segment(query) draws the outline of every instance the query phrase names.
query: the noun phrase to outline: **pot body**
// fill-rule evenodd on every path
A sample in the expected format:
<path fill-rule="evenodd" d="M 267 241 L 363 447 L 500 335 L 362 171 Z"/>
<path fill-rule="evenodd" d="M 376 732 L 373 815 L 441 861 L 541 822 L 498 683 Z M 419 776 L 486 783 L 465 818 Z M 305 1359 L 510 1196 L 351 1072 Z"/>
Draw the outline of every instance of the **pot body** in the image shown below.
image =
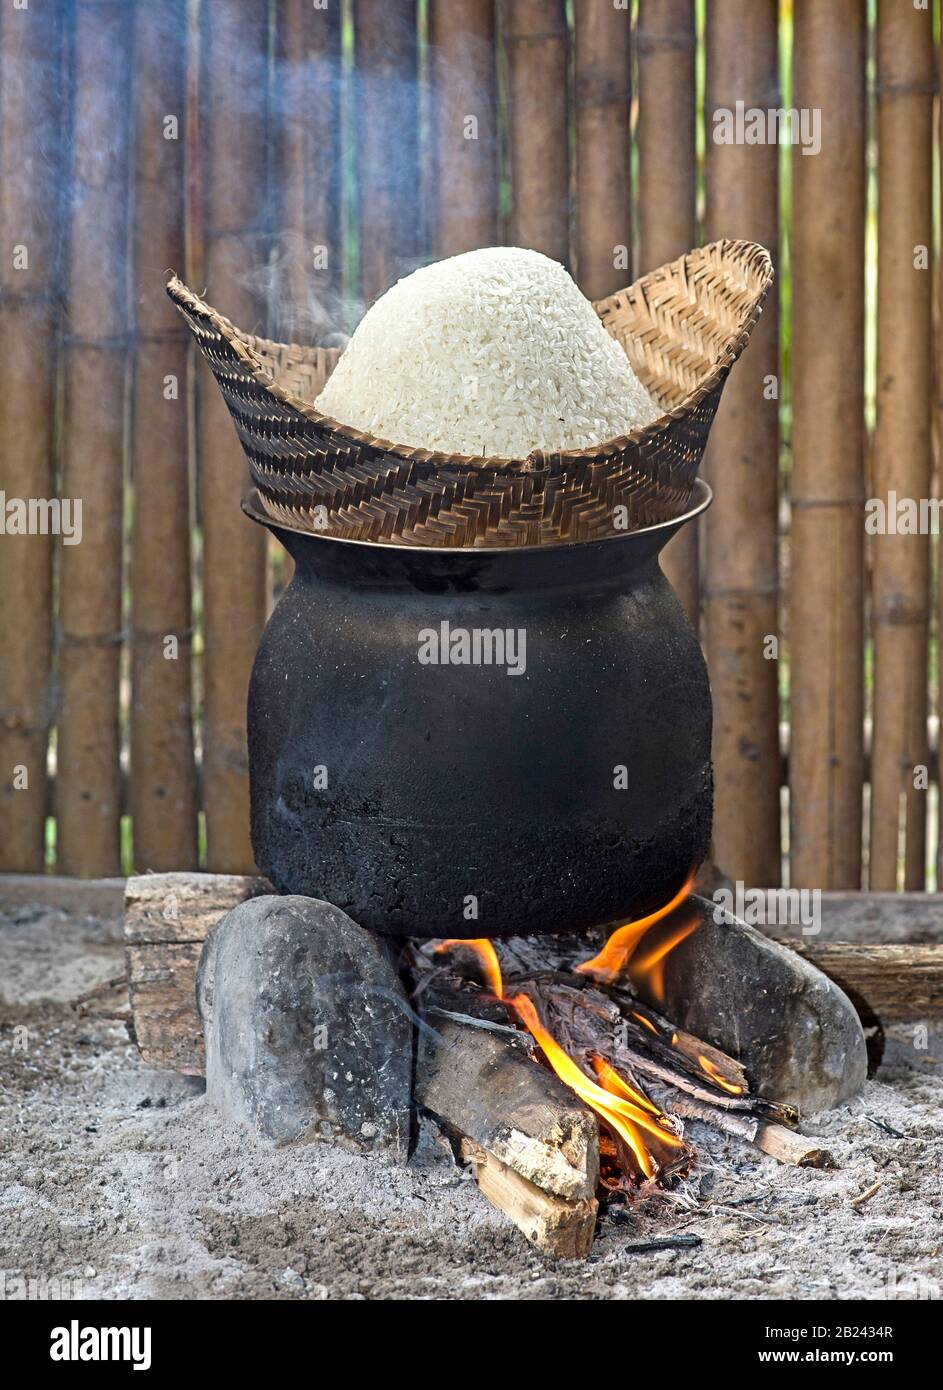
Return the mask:
<path fill-rule="evenodd" d="M 656 558 L 675 526 L 582 545 L 499 551 L 418 550 L 344 542 L 275 529 L 297 562 L 294 577 L 271 616 L 258 651 L 250 684 L 248 722 L 253 846 L 258 866 L 280 892 L 322 897 L 345 910 L 361 925 L 392 936 L 475 937 L 574 930 L 642 914 L 665 902 L 708 851 L 712 808 L 710 691 L 700 645 Z"/>

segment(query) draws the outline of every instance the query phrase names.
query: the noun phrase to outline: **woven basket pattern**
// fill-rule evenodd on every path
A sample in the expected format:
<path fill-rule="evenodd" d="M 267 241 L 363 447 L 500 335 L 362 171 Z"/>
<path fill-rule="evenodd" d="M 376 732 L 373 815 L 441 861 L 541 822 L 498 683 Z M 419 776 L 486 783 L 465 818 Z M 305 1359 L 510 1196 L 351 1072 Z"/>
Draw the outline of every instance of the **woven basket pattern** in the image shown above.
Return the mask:
<path fill-rule="evenodd" d="M 411 448 L 365 435 L 319 413 L 312 405 L 337 362 L 341 350 L 281 344 L 243 333 L 173 276 L 167 291 L 190 327 L 220 386 L 247 457 L 252 487 L 247 504 L 254 515 L 292 529 L 352 539 L 395 544 L 460 547 L 545 544 L 591 539 L 672 519 L 686 510 L 727 373 L 747 344 L 774 274 L 767 251 L 753 243 L 725 240 L 692 251 L 594 306 L 608 332 L 622 344 L 638 376 L 665 411 L 656 422 L 631 434 L 583 450 L 532 453 L 524 460 L 469 458 Z"/>

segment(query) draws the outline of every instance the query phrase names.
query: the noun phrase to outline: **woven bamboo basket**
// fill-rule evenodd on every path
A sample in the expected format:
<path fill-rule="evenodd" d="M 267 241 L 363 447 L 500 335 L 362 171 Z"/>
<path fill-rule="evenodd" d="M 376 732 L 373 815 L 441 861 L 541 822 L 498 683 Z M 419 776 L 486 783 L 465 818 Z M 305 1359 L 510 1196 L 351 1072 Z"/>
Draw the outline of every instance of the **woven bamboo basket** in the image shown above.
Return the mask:
<path fill-rule="evenodd" d="M 768 253 L 760 245 L 726 239 L 692 251 L 593 305 L 608 332 L 622 344 L 637 375 L 665 412 L 643 429 L 589 448 L 549 453 L 536 450 L 524 459 L 476 458 L 443 454 L 373 438 L 320 413 L 313 407 L 342 350 L 281 344 L 242 332 L 172 276 L 167 291 L 190 326 L 226 400 L 248 460 L 251 486 L 243 506 L 256 520 L 345 539 L 414 546 L 489 547 L 555 544 L 599 538 L 673 519 L 685 513 L 727 374 L 747 343 L 774 275 Z"/>

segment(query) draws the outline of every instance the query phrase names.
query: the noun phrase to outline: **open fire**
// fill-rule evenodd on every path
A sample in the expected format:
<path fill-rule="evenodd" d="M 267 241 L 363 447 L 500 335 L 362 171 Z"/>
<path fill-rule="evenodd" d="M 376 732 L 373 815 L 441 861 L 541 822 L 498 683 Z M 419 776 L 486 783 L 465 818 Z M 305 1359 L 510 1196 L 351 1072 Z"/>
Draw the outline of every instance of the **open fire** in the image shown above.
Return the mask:
<path fill-rule="evenodd" d="M 323 1141 L 409 1163 L 418 1126 L 430 1119 L 447 1139 L 454 1159 L 471 1164 L 480 1190 L 541 1250 L 571 1258 L 589 1253 L 601 1209 L 615 1212 L 683 1179 L 694 1161 L 689 1122 L 699 1122 L 698 1147 L 710 1147 L 710 1130 L 721 1131 L 787 1163 L 822 1166 L 832 1161 L 819 1143 L 796 1132 L 798 1111 L 777 1097 L 821 1099 L 822 1058 L 802 1049 L 811 1010 L 824 1019 L 815 1046 L 828 1036 L 840 1050 L 840 1082 L 847 1087 L 864 1071 L 864 1034 L 849 1002 L 828 981 L 731 918 L 719 924 L 709 901 L 679 889 L 658 911 L 620 925 L 606 943 L 597 932 L 577 931 L 463 940 L 412 939 L 397 951 L 324 900 L 270 894 L 265 882 L 151 874 L 133 882 L 126 921 L 136 1037 L 145 1056 L 206 1077 L 209 1101 L 222 1116 L 248 1125 L 278 1144 Z M 167 901 L 175 903 L 180 944 L 165 941 Z M 205 939 L 197 973 L 192 942 Z"/>
<path fill-rule="evenodd" d="M 634 1087 L 600 1056 L 594 1053 L 579 1061 L 568 1054 L 541 1022 L 537 1008 L 528 994 L 521 992 L 505 996 L 501 967 L 493 942 L 488 939 L 457 940 L 448 938 L 436 948 L 439 953 L 465 947 L 474 953 L 493 997 L 504 1002 L 516 1018 L 532 1035 L 550 1067 L 603 1121 L 615 1142 L 616 1153 L 624 1160 L 618 1165 L 627 1176 L 649 1179 L 657 1176 L 662 1170 L 653 1157 L 659 1148 L 685 1152 L 684 1142 L 666 1125 L 671 1123 L 640 1088 Z M 658 1145 L 646 1143 L 646 1135 L 658 1139 Z M 587 1073 L 590 1067 L 596 1071 L 596 1081 Z"/>
<path fill-rule="evenodd" d="M 507 995 L 500 962 L 493 940 L 483 938 L 470 940 L 448 939 L 435 946 L 436 955 L 463 949 L 473 952 L 490 997 L 504 1003 L 514 1018 L 531 1034 L 554 1073 L 597 1114 L 609 1139 L 618 1175 L 631 1182 L 655 1180 L 664 1185 L 687 1170 L 693 1155 L 681 1136 L 684 1130 L 679 1121 L 656 1105 L 634 1076 L 631 1081 L 605 1057 L 593 1049 L 567 1051 L 541 1019 L 535 999 L 523 990 Z M 664 998 L 664 962 L 669 953 L 699 926 L 701 918 L 693 912 L 654 935 L 644 951 L 639 949 L 645 937 L 673 914 L 692 893 L 693 873 L 667 903 L 652 913 L 617 928 L 597 955 L 572 967 L 574 972 L 608 986 L 625 977 L 635 986 L 647 981 L 649 992 L 660 1001 Z M 744 1095 L 745 1087 L 729 1078 L 710 1057 L 698 1053 L 696 1061 L 706 1081 L 732 1096 Z M 656 1038 L 661 1030 L 647 1014 L 633 1011 L 633 1017 Z M 679 1034 L 672 1030 L 669 1046 L 676 1047 Z M 618 1185 L 610 1172 L 608 1186 Z"/>

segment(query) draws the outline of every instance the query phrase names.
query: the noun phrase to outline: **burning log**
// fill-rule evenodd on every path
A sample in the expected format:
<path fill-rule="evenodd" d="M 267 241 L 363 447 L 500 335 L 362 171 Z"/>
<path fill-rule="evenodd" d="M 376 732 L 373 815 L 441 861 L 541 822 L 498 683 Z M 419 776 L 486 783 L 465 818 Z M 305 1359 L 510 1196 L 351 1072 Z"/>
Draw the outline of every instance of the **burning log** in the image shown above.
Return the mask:
<path fill-rule="evenodd" d="M 599 1173 L 598 1130 L 596 1119 L 550 1071 L 534 1065 L 523 1035 L 508 1027 L 468 1020 L 440 1009 L 426 1009 L 426 1023 L 421 1032 L 415 1089 L 415 1100 L 451 1129 L 545 1192 L 572 1202 L 593 1198 Z"/>
<path fill-rule="evenodd" d="M 497 1000 L 505 1001 L 530 1031 L 556 1072 L 598 1114 L 612 1139 L 617 1167 L 637 1180 L 653 1178 L 665 1185 L 688 1166 L 693 1154 L 680 1138 L 682 1131 L 674 1115 L 694 1117 L 751 1143 L 779 1161 L 804 1166 L 835 1166 L 831 1155 L 814 1140 L 795 1134 L 786 1126 L 798 1123 L 796 1108 L 750 1094 L 745 1071 L 737 1061 L 690 1034 L 678 1031 L 651 1009 L 614 991 L 604 992 L 584 977 L 550 971 L 512 979 L 516 993 L 506 995 L 495 943 L 453 941 L 432 949 L 436 954 L 447 948 L 476 960 Z M 631 1110 L 610 1110 L 611 1103 L 580 1073 L 589 1061 L 603 1090 L 631 1105 Z M 638 1072 L 673 1094 L 656 1106 L 635 1079 Z M 428 950 L 415 954 L 417 969 L 429 968 L 432 958 Z"/>

